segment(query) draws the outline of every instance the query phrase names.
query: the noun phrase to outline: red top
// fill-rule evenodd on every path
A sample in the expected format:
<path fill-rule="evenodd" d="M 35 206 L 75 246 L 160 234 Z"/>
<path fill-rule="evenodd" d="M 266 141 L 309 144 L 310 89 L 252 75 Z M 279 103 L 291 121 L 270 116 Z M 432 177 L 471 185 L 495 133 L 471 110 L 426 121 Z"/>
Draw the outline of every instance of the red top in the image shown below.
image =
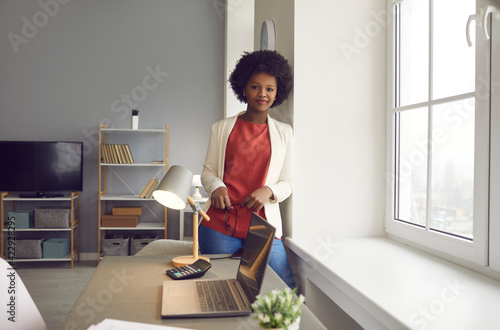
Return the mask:
<path fill-rule="evenodd" d="M 230 199 L 232 204 L 238 204 L 242 202 L 244 198 L 257 189 L 264 186 L 270 160 L 271 152 L 271 148 L 268 125 L 251 123 L 238 118 L 232 131 L 229 136 L 226 148 L 224 174 L 223 181 L 227 187 Z M 246 207 L 241 207 L 238 205 L 234 205 L 232 210 L 227 211 L 210 207 L 207 213 L 211 220 L 210 222 L 203 221 L 203 225 L 213 229 L 224 234 L 229 235 L 228 230 L 224 221 L 224 212 L 229 220 L 227 224 L 230 226 L 230 231 L 234 231 L 235 221 L 237 217 L 236 229 L 234 233 L 234 237 L 241 238 L 246 238 L 251 218 L 252 210 Z M 265 218 L 264 207 L 257 213 Z"/>

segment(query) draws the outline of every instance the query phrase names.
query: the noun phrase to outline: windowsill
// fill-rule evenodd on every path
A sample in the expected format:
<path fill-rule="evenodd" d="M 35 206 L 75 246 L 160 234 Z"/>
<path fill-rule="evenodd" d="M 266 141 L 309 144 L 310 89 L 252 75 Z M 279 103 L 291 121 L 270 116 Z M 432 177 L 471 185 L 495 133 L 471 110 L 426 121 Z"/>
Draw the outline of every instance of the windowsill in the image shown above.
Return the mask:
<path fill-rule="evenodd" d="M 419 329 L 488 329 L 498 326 L 500 319 L 498 308 L 500 304 L 500 282 L 478 273 L 384 237 L 343 239 L 317 238 L 307 240 L 287 239 L 286 244 L 307 266 L 301 266 L 301 275 L 316 285 L 334 302 L 364 328 L 375 329 L 381 328 L 400 329 L 406 328 Z"/>

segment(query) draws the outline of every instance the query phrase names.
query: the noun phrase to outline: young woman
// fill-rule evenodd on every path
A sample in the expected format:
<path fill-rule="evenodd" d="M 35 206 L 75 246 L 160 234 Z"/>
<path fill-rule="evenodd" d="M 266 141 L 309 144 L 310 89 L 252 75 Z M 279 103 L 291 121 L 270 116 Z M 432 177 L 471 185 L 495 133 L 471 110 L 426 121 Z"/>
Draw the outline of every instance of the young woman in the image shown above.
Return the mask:
<path fill-rule="evenodd" d="M 252 213 L 256 212 L 276 227 L 276 237 L 282 237 L 282 221 L 278 203 L 291 196 L 293 185 L 292 163 L 293 133 L 291 126 L 272 119 L 268 114 L 269 109 L 279 105 L 288 98 L 292 88 L 293 76 L 291 68 L 287 60 L 276 51 L 263 50 L 244 54 L 237 64 L 229 79 L 232 88 L 238 100 L 247 104 L 247 109 L 237 115 L 215 123 L 212 127 L 206 158 L 201 177 L 202 183 L 210 197 L 206 206 L 211 222 L 202 221 L 199 231 L 200 251 L 205 254 L 218 253 L 233 253 L 243 247 Z M 282 279 L 291 287 L 295 286 L 282 241 L 276 238 L 273 243 L 269 264 Z"/>

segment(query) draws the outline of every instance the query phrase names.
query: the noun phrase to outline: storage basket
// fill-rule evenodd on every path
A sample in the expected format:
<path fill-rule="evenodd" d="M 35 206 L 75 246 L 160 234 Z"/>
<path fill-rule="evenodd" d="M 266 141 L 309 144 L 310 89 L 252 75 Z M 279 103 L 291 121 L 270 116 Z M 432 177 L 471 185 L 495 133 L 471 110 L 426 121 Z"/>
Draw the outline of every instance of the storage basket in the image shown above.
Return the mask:
<path fill-rule="evenodd" d="M 35 209 L 35 218 L 34 220 L 35 224 L 35 228 L 70 228 L 70 209 L 62 207 L 41 207 Z"/>
<path fill-rule="evenodd" d="M 42 249 L 42 245 L 46 238 L 42 237 L 43 238 L 24 239 L 15 241 L 15 259 L 39 259 L 43 257 Z"/>
<path fill-rule="evenodd" d="M 134 255 L 151 242 L 158 239 L 158 235 L 141 234 L 137 234 L 132 237 L 131 242 L 130 251 L 130 255 Z"/>
<path fill-rule="evenodd" d="M 129 255 L 130 245 L 130 235 L 114 234 L 106 234 L 105 238 L 102 240 L 101 244 L 102 256 L 125 256 Z"/>

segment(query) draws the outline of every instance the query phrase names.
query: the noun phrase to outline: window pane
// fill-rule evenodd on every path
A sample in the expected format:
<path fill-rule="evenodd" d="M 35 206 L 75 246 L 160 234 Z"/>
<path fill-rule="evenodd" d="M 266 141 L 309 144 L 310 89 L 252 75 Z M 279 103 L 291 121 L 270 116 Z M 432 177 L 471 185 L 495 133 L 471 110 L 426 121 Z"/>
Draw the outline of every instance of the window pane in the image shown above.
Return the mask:
<path fill-rule="evenodd" d="M 469 15 L 476 13 L 475 0 L 440 0 L 438 1 L 433 1 L 434 6 L 433 21 L 433 99 L 437 99 L 466 93 L 473 92 L 475 88 L 475 47 L 468 47 L 465 35 L 465 26 Z M 475 42 L 475 22 L 472 22 L 470 31 L 471 41 Z"/>
<path fill-rule="evenodd" d="M 431 194 L 431 215 L 430 228 L 469 238 L 472 238 L 473 198 L 474 180 L 474 115 L 475 103 L 473 98 L 435 106 L 433 110 L 433 138 Z"/>
<path fill-rule="evenodd" d="M 405 111 L 399 113 L 399 121 L 400 133 L 399 142 L 398 201 L 398 219 L 420 225 L 425 226 L 426 222 L 426 207 L 427 169 L 427 157 L 428 153 L 427 149 L 428 141 L 427 131 L 428 123 L 428 112 L 426 107 L 413 110 Z"/>
<path fill-rule="evenodd" d="M 428 100 L 429 88 L 429 18 L 429 12 L 428 1 L 416 0 L 404 0 L 400 5 L 400 34 L 398 39 L 399 45 L 399 106 L 403 106 L 423 102 Z"/>

